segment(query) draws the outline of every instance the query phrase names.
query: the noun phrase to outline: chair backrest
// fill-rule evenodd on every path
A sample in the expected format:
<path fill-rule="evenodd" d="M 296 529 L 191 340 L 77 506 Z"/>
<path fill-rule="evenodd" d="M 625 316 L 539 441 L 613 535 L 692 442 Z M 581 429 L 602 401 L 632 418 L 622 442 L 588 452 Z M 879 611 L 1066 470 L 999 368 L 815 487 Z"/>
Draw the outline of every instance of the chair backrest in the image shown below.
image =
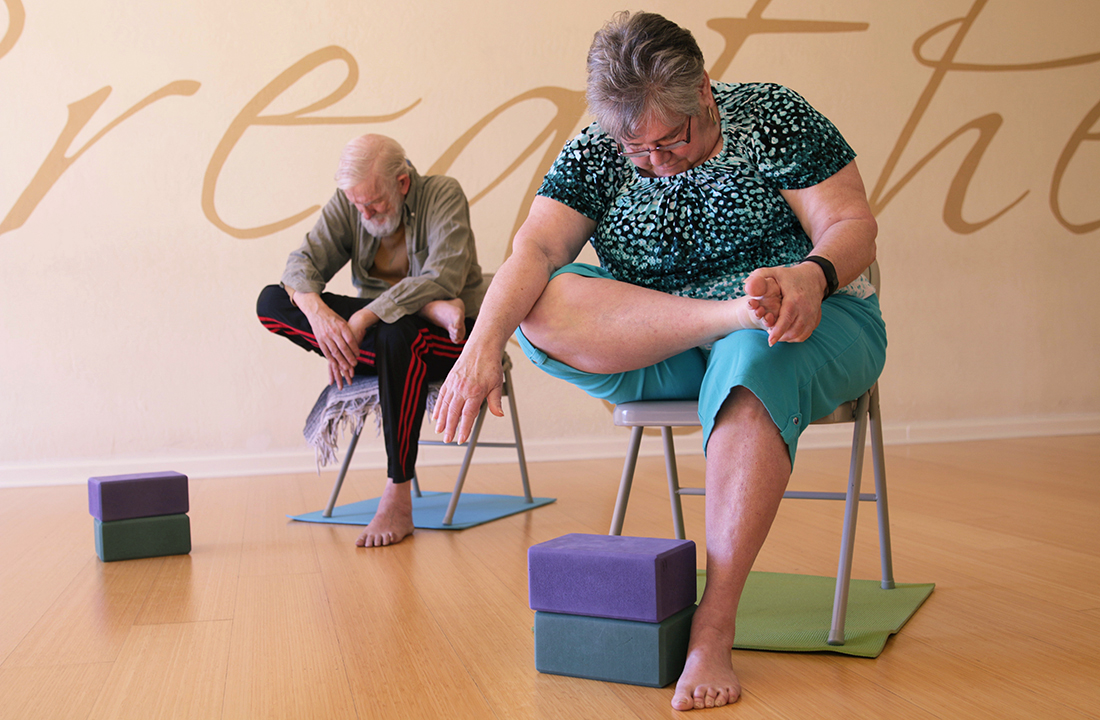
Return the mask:
<path fill-rule="evenodd" d="M 831 414 L 814 421 L 812 424 L 832 424 L 848 422 L 854 422 L 858 399 L 840 404 Z M 881 277 L 877 259 L 862 273 L 875 289 L 877 294 L 881 295 Z"/>
<path fill-rule="evenodd" d="M 881 295 L 881 276 L 879 266 L 876 259 L 864 272 L 863 274 L 873 286 L 878 294 Z"/>

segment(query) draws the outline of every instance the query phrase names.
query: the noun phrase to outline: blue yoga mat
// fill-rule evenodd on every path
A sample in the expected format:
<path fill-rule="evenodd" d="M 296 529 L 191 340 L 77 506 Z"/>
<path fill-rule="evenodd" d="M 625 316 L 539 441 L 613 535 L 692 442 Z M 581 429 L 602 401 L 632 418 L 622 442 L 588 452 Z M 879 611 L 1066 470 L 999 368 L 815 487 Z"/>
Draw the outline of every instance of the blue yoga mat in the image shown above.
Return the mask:
<path fill-rule="evenodd" d="M 533 498 L 533 503 L 527 503 L 522 496 L 464 493 L 460 497 L 451 525 L 443 525 L 443 519 L 452 493 L 425 491 L 420 498 L 413 497 L 413 517 L 414 527 L 424 529 L 464 529 L 556 502 L 556 498 Z M 332 517 L 324 518 L 321 511 L 289 516 L 291 519 L 308 522 L 359 525 L 367 525 L 376 514 L 379 498 L 373 498 L 333 508 Z"/>

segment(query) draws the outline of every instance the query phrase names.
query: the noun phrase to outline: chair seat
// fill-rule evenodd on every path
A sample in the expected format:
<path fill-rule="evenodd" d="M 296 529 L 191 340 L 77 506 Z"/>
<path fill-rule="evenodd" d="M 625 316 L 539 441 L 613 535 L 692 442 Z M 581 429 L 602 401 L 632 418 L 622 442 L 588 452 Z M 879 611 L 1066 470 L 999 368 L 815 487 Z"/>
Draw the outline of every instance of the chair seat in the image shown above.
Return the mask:
<path fill-rule="evenodd" d="M 641 401 L 626 403 L 615 406 L 612 420 L 616 426 L 667 427 L 700 426 L 697 400 L 682 400 L 680 401 Z"/>
<path fill-rule="evenodd" d="M 307 443 L 314 450 L 319 468 L 338 461 L 338 444 L 341 434 L 356 435 L 362 432 L 368 417 L 373 416 L 376 432 L 380 432 L 381 426 L 378 380 L 376 376 L 357 375 L 341 388 L 331 384 L 326 386 L 317 399 L 303 427 L 303 435 Z M 431 383 L 429 387 L 426 407 L 429 414 L 433 409 L 441 383 Z"/>
<path fill-rule="evenodd" d="M 698 402 L 694 399 L 669 401 L 640 401 L 625 403 L 615 406 L 613 414 L 613 421 L 616 426 L 627 427 L 684 427 L 701 426 L 698 414 Z M 815 420 L 812 424 L 829 424 L 853 422 L 857 411 L 858 399 L 843 403 L 827 416 Z"/>
<path fill-rule="evenodd" d="M 381 421 L 377 376 L 355 376 L 352 381 L 340 388 L 330 384 L 321 392 L 306 422 L 303 433 L 309 443 L 314 449 L 320 467 L 336 460 L 341 431 L 349 432 L 350 438 L 339 473 L 334 484 L 327 507 L 322 513 L 325 518 L 331 516 L 367 417 L 373 413 L 378 431 Z M 474 450 L 479 447 L 511 448 L 516 450 L 525 501 L 532 504 L 533 498 L 530 489 L 523 446 L 511 377 L 512 362 L 506 352 L 502 357 L 503 386 L 502 397 L 508 397 L 514 442 L 479 442 L 479 435 L 487 410 L 487 404 L 483 403 L 468 442 L 460 444 L 450 444 L 435 440 L 419 440 L 419 445 L 447 445 L 467 448 L 443 521 L 443 525 L 450 525 L 472 460 Z M 429 383 L 426 409 L 429 416 L 437 400 L 442 381 Z M 419 498 L 420 491 L 415 472 L 411 480 L 413 493 Z"/>

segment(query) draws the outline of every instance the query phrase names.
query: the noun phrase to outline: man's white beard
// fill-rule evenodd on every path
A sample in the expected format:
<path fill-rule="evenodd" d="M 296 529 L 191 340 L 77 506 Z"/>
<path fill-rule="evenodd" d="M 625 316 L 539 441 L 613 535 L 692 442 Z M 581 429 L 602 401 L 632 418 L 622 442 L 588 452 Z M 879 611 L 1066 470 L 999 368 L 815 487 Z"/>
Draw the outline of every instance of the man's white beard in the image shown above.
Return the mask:
<path fill-rule="evenodd" d="M 365 229 L 373 236 L 381 238 L 388 237 L 397 231 L 401 223 L 401 213 L 398 211 L 384 217 L 375 216 L 375 218 L 371 219 L 362 218 Z"/>

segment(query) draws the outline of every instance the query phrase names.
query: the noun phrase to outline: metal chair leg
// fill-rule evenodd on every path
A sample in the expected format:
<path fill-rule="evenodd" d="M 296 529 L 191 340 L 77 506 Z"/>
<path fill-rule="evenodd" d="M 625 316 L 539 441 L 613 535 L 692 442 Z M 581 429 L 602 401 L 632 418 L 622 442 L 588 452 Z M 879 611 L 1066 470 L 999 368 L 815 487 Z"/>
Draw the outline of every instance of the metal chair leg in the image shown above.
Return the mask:
<path fill-rule="evenodd" d="M 854 539 L 858 510 L 864 451 L 866 442 L 868 394 L 863 394 L 857 403 L 856 416 L 847 496 L 845 506 L 845 513 L 833 608 L 832 621 L 827 643 L 834 646 L 844 644 L 844 632 L 854 546 Z"/>
<path fill-rule="evenodd" d="M 682 540 L 686 537 L 681 503 L 673 435 L 671 427 L 663 426 L 662 431 L 666 468 L 674 528 L 676 538 Z"/>
<path fill-rule="evenodd" d="M 631 429 L 631 435 L 625 459 L 623 472 L 618 492 L 609 535 L 620 535 L 624 520 L 639 452 L 644 427 L 636 426 Z"/>
<path fill-rule="evenodd" d="M 359 432 L 355 432 L 350 440 L 339 473 L 332 490 L 328 504 L 325 510 L 322 514 L 325 519 L 331 517 L 336 502 L 341 489 L 359 438 Z"/>
<path fill-rule="evenodd" d="M 506 368 L 504 372 L 506 389 L 509 400 L 509 407 L 521 478 L 526 503 L 533 503 L 533 498 L 530 488 L 525 456 L 513 386 L 510 371 Z"/>
<path fill-rule="evenodd" d="M 892 564 L 892 549 L 891 542 L 882 428 L 877 388 L 872 388 L 868 411 L 870 422 L 870 432 L 874 473 L 876 502 L 878 520 L 882 576 L 881 587 L 887 590 L 895 588 Z"/>
<path fill-rule="evenodd" d="M 476 449 L 479 436 L 487 410 L 487 404 L 483 403 L 471 434 L 467 442 L 467 448 L 453 492 L 443 519 L 442 524 L 446 526 L 451 524 L 461 493 L 463 485 L 471 463 L 473 454 Z"/>

